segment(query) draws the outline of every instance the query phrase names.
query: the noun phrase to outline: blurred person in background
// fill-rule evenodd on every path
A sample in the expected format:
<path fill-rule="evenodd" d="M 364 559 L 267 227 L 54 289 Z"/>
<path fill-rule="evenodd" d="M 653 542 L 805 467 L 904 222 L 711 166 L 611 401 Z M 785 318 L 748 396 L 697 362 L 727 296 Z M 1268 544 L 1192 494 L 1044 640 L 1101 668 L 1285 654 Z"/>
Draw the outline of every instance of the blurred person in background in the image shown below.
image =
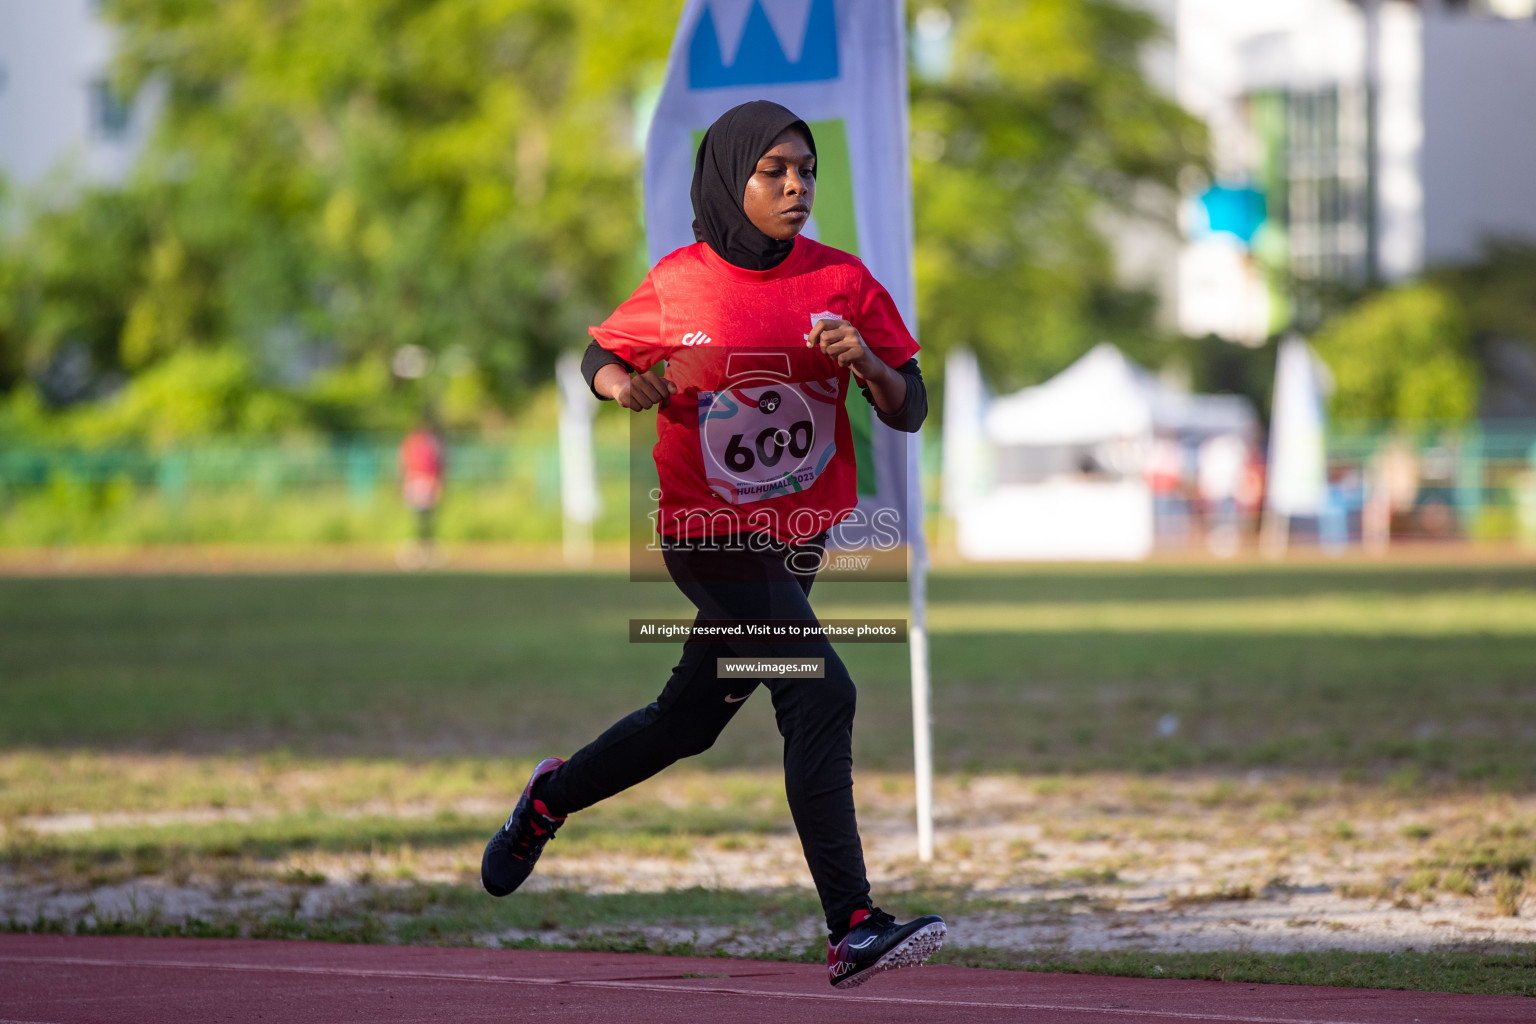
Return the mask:
<path fill-rule="evenodd" d="M 424 413 L 418 425 L 405 436 L 399 448 L 398 459 L 403 498 L 408 507 L 415 513 L 415 541 L 402 549 L 398 560 L 403 568 L 419 568 L 433 563 L 436 559 L 435 540 L 435 515 L 442 496 L 446 466 L 445 445 L 430 409 Z"/>
<path fill-rule="evenodd" d="M 1188 540 L 1188 503 L 1185 491 L 1185 452 L 1176 438 L 1158 437 L 1153 442 L 1144 470 L 1145 479 L 1152 493 L 1154 514 L 1154 531 L 1159 542 L 1174 547 L 1184 547 Z"/>
<path fill-rule="evenodd" d="M 1363 505 L 1364 493 L 1363 477 L 1356 467 L 1341 465 L 1329 468 L 1323 504 L 1318 525 L 1320 546 L 1324 553 L 1334 556 L 1342 555 L 1348 548 L 1351 538 L 1350 522 L 1352 513 Z"/>
<path fill-rule="evenodd" d="M 1240 527 L 1238 495 L 1249 458 L 1248 445 L 1236 434 L 1220 434 L 1205 440 L 1198 449 L 1197 472 L 1197 486 L 1202 505 L 1208 550 L 1218 557 L 1231 557 L 1237 553 L 1240 543 Z"/>
<path fill-rule="evenodd" d="M 1234 495 L 1242 534 L 1252 535 L 1261 516 L 1266 484 L 1266 466 L 1264 445 L 1260 444 L 1248 445 L 1248 455 Z"/>

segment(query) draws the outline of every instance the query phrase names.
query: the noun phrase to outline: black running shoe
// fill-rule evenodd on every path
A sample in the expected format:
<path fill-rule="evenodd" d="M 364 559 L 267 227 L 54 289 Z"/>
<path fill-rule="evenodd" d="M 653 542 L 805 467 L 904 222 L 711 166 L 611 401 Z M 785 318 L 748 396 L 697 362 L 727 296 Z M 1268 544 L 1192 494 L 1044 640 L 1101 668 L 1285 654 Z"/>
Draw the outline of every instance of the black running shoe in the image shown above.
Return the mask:
<path fill-rule="evenodd" d="M 546 758 L 537 765 L 531 775 L 519 801 L 506 822 L 487 844 L 482 861 L 482 885 L 492 896 L 503 897 L 517 889 L 529 876 L 544 847 L 566 818 L 551 815 L 543 802 L 532 797 L 532 788 L 536 780 L 564 763 L 561 758 Z"/>
<path fill-rule="evenodd" d="M 861 985 L 877 973 L 909 966 L 920 966 L 941 947 L 946 931 L 944 920 L 936 915 L 924 916 L 905 924 L 898 924 L 893 917 L 878 909 L 857 911 L 853 916 L 849 933 L 835 946 L 828 942 L 828 972 L 830 984 L 838 988 L 853 988 Z"/>

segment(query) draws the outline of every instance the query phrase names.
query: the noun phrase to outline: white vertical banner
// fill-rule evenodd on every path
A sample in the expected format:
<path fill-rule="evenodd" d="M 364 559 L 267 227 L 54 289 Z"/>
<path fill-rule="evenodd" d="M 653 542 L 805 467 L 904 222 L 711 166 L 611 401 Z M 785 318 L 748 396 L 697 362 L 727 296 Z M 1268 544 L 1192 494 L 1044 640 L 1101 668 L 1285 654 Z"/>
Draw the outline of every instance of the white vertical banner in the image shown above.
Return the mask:
<path fill-rule="evenodd" d="M 902 0 L 686 0 L 669 57 L 666 76 L 647 139 L 644 176 L 647 240 L 652 265 L 675 249 L 695 243 L 689 190 L 698 140 L 719 115 L 743 102 L 764 99 L 780 103 L 808 123 L 815 137 L 818 157 L 816 198 L 805 235 L 860 257 L 891 295 L 909 329 L 916 329 L 904 12 Z M 931 764 L 929 759 L 928 674 L 924 605 L 926 556 L 919 468 L 920 435 L 907 435 L 883 426 L 860 399 L 848 405 L 860 464 L 875 467 L 873 475 L 861 472 L 860 507 L 869 522 L 878 509 L 895 510 L 908 550 L 912 601 L 911 644 L 920 857 L 932 857 Z"/>
<path fill-rule="evenodd" d="M 966 504 L 976 497 L 982 488 L 982 449 L 984 442 L 984 420 L 989 398 L 976 355 L 968 348 L 954 348 L 948 355 L 945 362 L 942 437 L 942 498 L 944 511 L 957 522 Z"/>
<path fill-rule="evenodd" d="M 1310 346 L 1296 334 L 1282 339 L 1278 351 L 1270 434 L 1266 505 L 1271 512 L 1284 517 L 1315 516 L 1322 512 L 1326 485 L 1325 422 L 1324 398 L 1332 391 L 1330 374 Z"/>
<path fill-rule="evenodd" d="M 557 361 L 558 412 L 563 552 L 567 564 L 578 566 L 590 565 L 593 559 L 593 524 L 599 509 L 599 493 L 597 488 L 594 462 L 592 422 L 595 406 L 580 368 L 580 359 L 574 352 L 566 352 Z"/>

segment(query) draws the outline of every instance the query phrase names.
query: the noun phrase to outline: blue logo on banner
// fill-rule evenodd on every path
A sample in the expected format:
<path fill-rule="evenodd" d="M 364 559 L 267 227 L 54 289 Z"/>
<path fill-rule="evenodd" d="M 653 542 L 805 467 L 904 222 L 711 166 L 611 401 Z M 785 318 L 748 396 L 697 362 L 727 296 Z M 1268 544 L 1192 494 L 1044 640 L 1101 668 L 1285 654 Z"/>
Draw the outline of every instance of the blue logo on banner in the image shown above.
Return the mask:
<path fill-rule="evenodd" d="M 790 62 L 759 1 L 752 0 L 734 62 L 726 67 L 710 6 L 706 4 L 689 44 L 689 88 L 705 88 L 824 81 L 837 79 L 839 71 L 834 0 L 812 0 L 798 61 Z"/>

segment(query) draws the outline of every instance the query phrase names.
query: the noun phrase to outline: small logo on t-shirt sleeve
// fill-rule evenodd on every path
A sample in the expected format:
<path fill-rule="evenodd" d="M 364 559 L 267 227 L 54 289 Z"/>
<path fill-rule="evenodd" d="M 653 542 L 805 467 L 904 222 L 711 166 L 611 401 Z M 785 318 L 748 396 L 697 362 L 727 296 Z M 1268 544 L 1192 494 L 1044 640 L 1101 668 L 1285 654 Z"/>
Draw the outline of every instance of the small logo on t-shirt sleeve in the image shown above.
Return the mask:
<path fill-rule="evenodd" d="M 714 340 L 702 331 L 692 331 L 685 334 L 681 339 L 681 345 L 690 347 L 707 344 Z"/>

